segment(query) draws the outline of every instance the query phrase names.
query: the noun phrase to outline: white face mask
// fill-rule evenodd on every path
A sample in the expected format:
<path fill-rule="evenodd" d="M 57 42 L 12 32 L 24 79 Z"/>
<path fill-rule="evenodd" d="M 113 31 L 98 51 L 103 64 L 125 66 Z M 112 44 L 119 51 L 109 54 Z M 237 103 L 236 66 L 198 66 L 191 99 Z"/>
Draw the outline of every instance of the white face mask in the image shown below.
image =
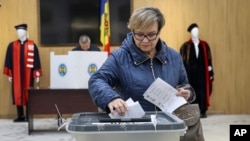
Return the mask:
<path fill-rule="evenodd" d="M 191 30 L 191 34 L 193 38 L 198 38 L 199 34 L 199 29 L 196 27 Z"/>
<path fill-rule="evenodd" d="M 23 29 L 17 29 L 17 34 L 18 38 L 22 41 L 26 40 L 27 36 L 26 38 L 27 31 Z"/>

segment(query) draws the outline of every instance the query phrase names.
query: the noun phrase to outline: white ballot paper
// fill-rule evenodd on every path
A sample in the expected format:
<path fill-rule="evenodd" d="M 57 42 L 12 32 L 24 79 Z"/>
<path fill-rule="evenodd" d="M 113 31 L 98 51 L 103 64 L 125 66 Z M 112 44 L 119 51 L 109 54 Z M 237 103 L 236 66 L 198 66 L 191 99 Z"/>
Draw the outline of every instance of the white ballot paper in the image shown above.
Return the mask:
<path fill-rule="evenodd" d="M 179 92 L 178 91 L 166 82 L 159 78 L 157 78 L 149 87 L 145 92 L 143 95 L 145 99 L 154 104 L 162 110 L 163 112 L 172 113 L 178 108 L 188 102 L 182 97 L 178 96 L 175 95 Z"/>
<path fill-rule="evenodd" d="M 109 113 L 111 114 L 108 115 L 112 118 L 142 118 L 145 114 L 145 113 L 138 101 L 134 102 L 130 97 L 126 102 L 126 103 L 128 106 L 128 110 L 126 111 L 124 116 L 120 116 L 116 110 L 114 113 L 114 114 Z"/>

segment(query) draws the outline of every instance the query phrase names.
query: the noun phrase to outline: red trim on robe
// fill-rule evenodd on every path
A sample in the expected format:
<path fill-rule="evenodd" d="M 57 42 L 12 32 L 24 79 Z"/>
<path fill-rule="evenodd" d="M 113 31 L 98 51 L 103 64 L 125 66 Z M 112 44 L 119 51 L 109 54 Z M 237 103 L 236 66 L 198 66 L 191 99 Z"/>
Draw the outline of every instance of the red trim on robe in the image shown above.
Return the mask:
<path fill-rule="evenodd" d="M 11 70 L 5 66 L 4 69 L 3 73 L 8 76 L 11 77 L 12 77 L 12 70 Z"/>
<path fill-rule="evenodd" d="M 205 68 L 205 74 L 206 88 L 206 107 L 209 107 L 210 105 L 210 92 L 211 94 L 210 89 L 211 86 L 210 85 L 210 80 L 208 68 L 208 59 L 206 45 L 204 41 L 200 40 L 201 46 L 202 44 L 204 54 Z"/>
<path fill-rule="evenodd" d="M 13 80 L 12 84 L 13 88 L 14 100 L 16 105 L 23 105 L 22 94 L 23 93 L 22 90 L 21 85 L 22 83 L 20 78 L 21 74 L 20 69 L 21 71 L 20 57 L 21 59 L 20 54 L 20 48 L 21 50 L 20 43 L 18 41 L 14 41 L 16 42 L 13 42 L 13 60 L 12 64 L 14 74 L 13 72 Z"/>

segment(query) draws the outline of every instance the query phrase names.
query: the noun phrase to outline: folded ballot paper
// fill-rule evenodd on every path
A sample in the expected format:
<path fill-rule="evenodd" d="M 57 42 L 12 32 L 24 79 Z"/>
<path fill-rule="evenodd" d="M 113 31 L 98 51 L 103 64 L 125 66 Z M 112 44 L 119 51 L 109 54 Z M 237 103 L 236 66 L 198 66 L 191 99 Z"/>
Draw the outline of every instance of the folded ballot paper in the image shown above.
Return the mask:
<path fill-rule="evenodd" d="M 112 118 L 142 118 L 145 114 L 145 113 L 138 101 L 134 102 L 130 97 L 126 102 L 127 106 L 128 106 L 128 110 L 126 111 L 124 116 L 120 116 L 116 110 L 114 113 L 114 114 L 109 113 L 111 114 L 108 115 Z"/>
<path fill-rule="evenodd" d="M 175 95 L 179 92 L 178 91 L 166 82 L 159 78 L 157 78 L 149 87 L 145 92 L 143 95 L 145 99 L 152 103 L 158 107 L 164 112 L 167 113 L 171 113 L 181 106 L 187 103 L 187 102 L 183 97 L 177 96 Z"/>

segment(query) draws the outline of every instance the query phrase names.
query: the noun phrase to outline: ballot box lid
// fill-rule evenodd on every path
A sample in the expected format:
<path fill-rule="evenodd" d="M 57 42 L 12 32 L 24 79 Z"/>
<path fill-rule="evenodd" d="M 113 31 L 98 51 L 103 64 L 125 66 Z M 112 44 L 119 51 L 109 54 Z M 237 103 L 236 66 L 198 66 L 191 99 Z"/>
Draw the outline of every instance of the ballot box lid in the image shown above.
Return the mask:
<path fill-rule="evenodd" d="M 70 132 L 82 132 L 86 133 L 95 132 L 101 133 L 110 132 L 125 132 L 123 131 L 130 132 L 140 132 L 165 131 L 163 132 L 170 131 L 185 130 L 186 128 L 184 121 L 180 119 L 174 115 L 161 112 L 162 111 L 159 111 L 155 112 L 146 112 L 145 116 L 141 119 L 136 119 L 132 121 L 130 121 L 126 119 L 117 119 L 120 121 L 113 121 L 109 122 L 104 120 L 104 122 L 99 119 L 105 119 L 109 118 L 108 113 L 92 112 L 76 113 L 72 116 L 71 120 L 68 124 L 67 127 L 67 131 Z M 152 121 L 153 120 L 148 121 L 144 121 L 144 120 L 152 117 L 152 115 L 156 115 L 156 122 Z"/>

